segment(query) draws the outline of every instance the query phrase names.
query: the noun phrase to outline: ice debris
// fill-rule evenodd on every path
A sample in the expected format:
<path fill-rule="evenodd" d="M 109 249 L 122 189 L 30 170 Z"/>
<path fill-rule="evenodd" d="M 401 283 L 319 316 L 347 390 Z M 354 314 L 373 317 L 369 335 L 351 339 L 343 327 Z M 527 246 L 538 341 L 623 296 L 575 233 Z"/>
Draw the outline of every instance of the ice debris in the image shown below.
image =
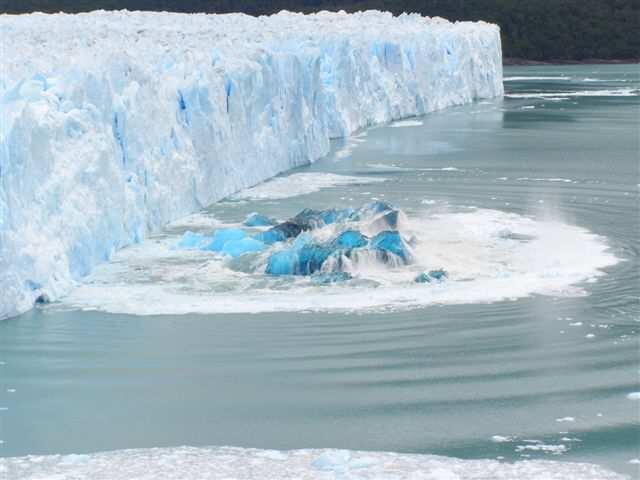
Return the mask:
<path fill-rule="evenodd" d="M 263 227 L 275 225 L 277 222 L 273 219 L 255 212 L 253 212 L 247 216 L 242 225 L 249 227 Z"/>
<path fill-rule="evenodd" d="M 424 272 L 418 275 L 415 279 L 415 283 L 430 283 L 434 281 L 443 281 L 447 276 L 447 272 L 441 269 L 437 270 L 432 270 L 428 272 Z"/>
<path fill-rule="evenodd" d="M 237 228 L 219 228 L 209 235 L 187 231 L 176 244 L 176 248 L 209 250 L 228 257 L 235 258 L 247 253 L 256 253 L 268 249 L 263 271 L 269 275 L 286 275 L 313 276 L 312 281 L 317 284 L 328 284 L 352 279 L 348 267 L 359 259 L 374 260 L 382 264 L 395 267 L 412 263 L 410 243 L 397 229 L 399 220 L 403 214 L 389 203 L 376 201 L 357 208 L 335 208 L 320 210 L 306 208 L 290 219 L 250 236 L 245 230 Z M 416 277 L 416 282 L 440 281 L 447 275 L 443 270 L 433 270 Z M 258 213 L 251 213 L 244 224 L 266 223 L 271 220 Z M 313 231 L 330 228 L 331 236 L 315 237 Z M 375 233 L 371 237 L 362 233 L 361 229 Z"/>

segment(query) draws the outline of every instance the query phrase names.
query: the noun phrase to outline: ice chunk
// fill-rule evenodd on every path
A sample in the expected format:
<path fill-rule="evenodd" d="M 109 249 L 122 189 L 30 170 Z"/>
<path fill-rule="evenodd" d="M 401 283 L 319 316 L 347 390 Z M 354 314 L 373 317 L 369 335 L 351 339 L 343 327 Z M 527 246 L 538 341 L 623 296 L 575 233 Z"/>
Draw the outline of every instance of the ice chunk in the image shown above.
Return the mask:
<path fill-rule="evenodd" d="M 302 229 L 298 224 L 288 221 L 277 225 L 264 232 L 260 232 L 254 236 L 255 239 L 269 245 L 286 240 L 289 238 L 297 237 L 302 231 Z"/>
<path fill-rule="evenodd" d="M 182 249 L 196 249 L 204 247 L 212 241 L 212 237 L 190 231 L 186 231 L 183 235 L 181 239 L 176 243 L 176 247 Z"/>
<path fill-rule="evenodd" d="M 230 240 L 226 242 L 221 250 L 221 254 L 235 258 L 245 253 L 258 252 L 265 248 L 265 244 L 253 238 L 246 237 L 238 240 Z"/>
<path fill-rule="evenodd" d="M 340 234 L 331 242 L 331 246 L 336 249 L 350 249 L 362 247 L 368 244 L 368 239 L 364 235 L 357 231 L 353 230 L 346 230 Z"/>
<path fill-rule="evenodd" d="M 424 272 L 418 275 L 415 279 L 415 283 L 429 283 L 433 281 L 442 281 L 448 276 L 445 270 L 440 269 L 437 270 L 432 270 L 428 272 Z"/>
<path fill-rule="evenodd" d="M 369 215 L 392 211 L 396 209 L 387 202 L 381 201 L 374 201 L 362 207 L 358 212 L 362 215 Z"/>
<path fill-rule="evenodd" d="M 345 209 L 333 209 L 323 210 L 305 209 L 293 218 L 291 221 L 299 225 L 304 230 L 308 230 L 339 222 L 345 221 L 351 219 L 355 213 L 354 209 L 349 208 Z"/>
<path fill-rule="evenodd" d="M 325 246 L 313 244 L 308 244 L 299 248 L 293 247 L 276 252 L 271 255 L 268 260 L 266 269 L 266 273 L 277 275 L 309 275 L 321 269 L 322 265 L 333 251 L 331 248 Z"/>
<path fill-rule="evenodd" d="M 223 249 L 226 243 L 233 240 L 238 240 L 242 239 L 247 236 L 244 231 L 240 229 L 230 228 L 226 229 L 220 229 L 215 231 L 212 240 L 207 244 L 202 247 L 204 249 L 219 252 Z"/>
<path fill-rule="evenodd" d="M 400 258 L 404 263 L 408 262 L 408 254 L 406 250 L 402 239 L 398 231 L 387 230 L 378 234 L 370 240 L 369 247 L 374 250 L 376 250 L 384 254 L 390 253 L 395 255 Z"/>
<path fill-rule="evenodd" d="M 256 227 L 271 226 L 276 224 L 277 222 L 270 218 L 260 214 L 255 211 L 247 216 L 243 223 L 245 226 L 252 227 Z"/>

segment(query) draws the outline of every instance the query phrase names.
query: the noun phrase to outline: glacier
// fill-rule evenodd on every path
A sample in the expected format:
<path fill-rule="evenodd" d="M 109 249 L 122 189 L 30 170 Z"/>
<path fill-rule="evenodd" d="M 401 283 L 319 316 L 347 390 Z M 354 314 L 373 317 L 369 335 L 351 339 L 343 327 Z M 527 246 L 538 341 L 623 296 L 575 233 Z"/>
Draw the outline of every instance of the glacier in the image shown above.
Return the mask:
<path fill-rule="evenodd" d="M 481 22 L 451 23 L 443 19 L 369 11 L 352 14 L 323 12 L 307 15 L 284 12 L 264 18 L 240 14 L 220 15 L 100 11 L 75 15 L 59 14 L 1 15 L 0 106 L 0 319 L 29 310 L 36 301 L 60 298 L 97 264 L 108 260 L 117 249 L 138 242 L 167 223 L 284 171 L 314 161 L 329 152 L 330 139 L 349 135 L 360 129 L 479 99 L 503 96 L 500 34 L 497 26 Z"/>

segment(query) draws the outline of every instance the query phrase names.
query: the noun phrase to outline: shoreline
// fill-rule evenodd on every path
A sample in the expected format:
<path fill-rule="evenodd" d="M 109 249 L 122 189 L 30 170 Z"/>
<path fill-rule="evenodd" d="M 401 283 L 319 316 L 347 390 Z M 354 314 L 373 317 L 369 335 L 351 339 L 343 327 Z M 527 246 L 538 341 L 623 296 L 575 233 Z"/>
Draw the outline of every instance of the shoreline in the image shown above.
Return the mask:
<path fill-rule="evenodd" d="M 599 59 L 595 58 L 579 60 L 562 59 L 554 60 L 533 60 L 521 58 L 511 58 L 505 57 L 503 60 L 503 66 L 540 66 L 563 65 L 584 65 L 607 64 L 640 64 L 640 59 Z"/>

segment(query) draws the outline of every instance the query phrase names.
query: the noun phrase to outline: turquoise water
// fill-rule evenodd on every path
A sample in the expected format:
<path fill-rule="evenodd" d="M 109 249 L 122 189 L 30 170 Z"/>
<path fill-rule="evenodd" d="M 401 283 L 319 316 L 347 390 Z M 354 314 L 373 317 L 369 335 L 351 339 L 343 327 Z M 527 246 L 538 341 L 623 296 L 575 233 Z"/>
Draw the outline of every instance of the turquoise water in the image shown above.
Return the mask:
<path fill-rule="evenodd" d="M 189 445 L 228 445 L 274 448 L 328 447 L 430 453 L 462 458 L 546 459 L 595 463 L 637 477 L 639 466 L 628 461 L 640 458 L 640 401 L 628 397 L 639 390 L 639 157 L 640 73 L 637 65 L 506 68 L 506 99 L 455 108 L 396 125 L 372 129 L 355 138 L 336 141 L 331 155 L 312 166 L 285 174 L 291 181 L 224 201 L 119 256 L 67 300 L 0 323 L 0 456 L 15 456 L 39 453 L 78 453 L 138 447 Z M 205 255 L 168 249 L 186 229 L 210 231 L 217 221 L 235 223 L 254 210 L 283 220 L 304 208 L 358 206 L 375 198 L 392 202 L 413 219 L 424 218 L 418 229 L 428 251 L 447 269 L 475 273 L 417 293 L 398 280 L 326 288 L 286 283 L 263 286 L 264 279 L 245 265 L 226 265 Z M 530 228 L 542 241 L 503 243 L 491 235 L 506 228 Z M 363 178 L 344 185 L 335 175 Z"/>

